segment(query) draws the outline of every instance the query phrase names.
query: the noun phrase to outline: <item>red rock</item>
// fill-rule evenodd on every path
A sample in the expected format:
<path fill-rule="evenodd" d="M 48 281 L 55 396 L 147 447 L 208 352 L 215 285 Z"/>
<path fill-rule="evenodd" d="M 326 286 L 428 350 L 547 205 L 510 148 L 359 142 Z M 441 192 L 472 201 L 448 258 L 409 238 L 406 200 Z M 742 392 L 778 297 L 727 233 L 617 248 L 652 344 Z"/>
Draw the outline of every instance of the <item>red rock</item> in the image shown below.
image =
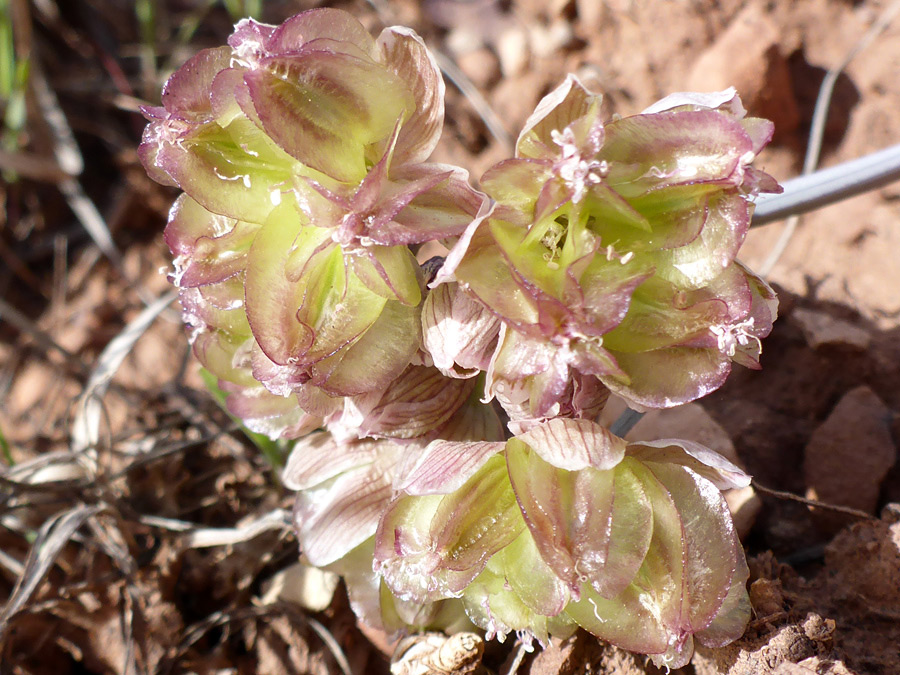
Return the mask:
<path fill-rule="evenodd" d="M 860 386 L 846 393 L 825 421 L 813 433 L 805 450 L 804 469 L 809 496 L 824 502 L 847 506 L 874 514 L 882 481 L 896 459 L 896 451 L 890 431 L 891 412 L 872 390 L 866 386 Z"/>

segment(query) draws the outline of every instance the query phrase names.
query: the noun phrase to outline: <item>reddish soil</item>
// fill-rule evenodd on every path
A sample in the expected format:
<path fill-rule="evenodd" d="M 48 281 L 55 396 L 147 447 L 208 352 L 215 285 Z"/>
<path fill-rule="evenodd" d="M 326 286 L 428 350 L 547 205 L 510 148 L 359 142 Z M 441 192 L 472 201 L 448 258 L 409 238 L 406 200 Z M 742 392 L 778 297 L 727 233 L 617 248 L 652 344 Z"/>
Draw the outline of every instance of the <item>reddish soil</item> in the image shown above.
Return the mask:
<path fill-rule="evenodd" d="M 103 349 L 144 307 L 142 300 L 165 294 L 168 254 L 160 235 L 174 193 L 147 180 L 134 153 L 144 124 L 136 105 L 156 101 L 165 75 L 199 47 L 222 44 L 232 25 L 223 3 L 149 0 L 157 24 L 142 35 L 134 4 L 108 0 L 10 1 L 18 57 L 31 59 L 32 83 L 19 136 L 5 131 L 2 155 L 4 216 L 0 239 L 0 575 L 0 627 L 0 673 L 340 673 L 324 635 L 335 638 L 355 674 L 388 672 L 379 635 L 360 633 L 340 591 L 327 609 L 314 613 L 283 601 L 264 601 L 267 585 L 296 560 L 296 542 L 280 527 L 228 545 L 200 547 L 179 522 L 217 529 L 237 527 L 291 503 L 262 457 L 204 392 L 175 311 L 161 315 L 131 349 L 101 399 L 98 452 L 75 453 L 84 395 Z M 687 413 L 645 421 L 659 434 L 690 428 L 735 456 L 757 480 L 756 492 L 733 497 L 751 566 L 752 621 L 744 638 L 723 650 L 700 650 L 685 673 L 900 674 L 900 385 L 900 182 L 806 216 L 768 277 L 780 292 L 782 315 L 764 346 L 762 372 L 736 370 L 727 384 Z M 474 176 L 510 153 L 509 142 L 541 97 L 572 71 L 605 95 L 609 113 L 634 114 L 669 92 L 737 86 L 751 113 L 775 119 L 777 136 L 758 164 L 781 180 L 799 173 L 819 84 L 895 1 L 805 0 L 770 2 L 757 0 L 410 0 L 340 2 L 374 30 L 386 23 L 410 24 L 470 80 L 501 127 L 495 138 L 473 99 L 448 84 L 447 125 L 436 159 L 466 166 Z M 900 17 L 852 59 L 837 83 L 825 129 L 823 167 L 886 147 L 900 138 Z M 656 673 L 646 662 L 581 635 L 522 659 L 517 673 Z M 104 255 L 72 211 L 74 182 L 62 179 L 54 110 L 66 118 L 85 167 L 76 182 L 98 209 L 121 260 Z M 752 268 L 764 264 L 784 225 L 774 224 L 751 231 L 742 257 Z M 269 0 L 260 18 L 273 23 L 318 3 Z M 512 672 L 512 646 L 488 644 L 484 664 L 496 672 Z"/>

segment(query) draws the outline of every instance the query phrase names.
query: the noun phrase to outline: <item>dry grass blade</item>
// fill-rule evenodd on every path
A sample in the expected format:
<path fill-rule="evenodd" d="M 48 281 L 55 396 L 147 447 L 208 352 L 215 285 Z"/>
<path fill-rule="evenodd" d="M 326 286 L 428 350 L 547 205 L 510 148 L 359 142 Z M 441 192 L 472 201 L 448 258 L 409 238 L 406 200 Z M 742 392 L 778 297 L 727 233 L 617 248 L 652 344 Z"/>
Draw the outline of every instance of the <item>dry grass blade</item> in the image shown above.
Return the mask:
<path fill-rule="evenodd" d="M 50 518 L 42 525 L 25 561 L 23 573 L 18 580 L 7 603 L 0 614 L 0 639 L 4 635 L 11 619 L 24 607 L 45 577 L 62 549 L 70 540 L 76 531 L 87 520 L 105 509 L 105 505 L 80 505 Z"/>
<path fill-rule="evenodd" d="M 262 533 L 271 530 L 278 530 L 291 531 L 291 515 L 283 509 L 276 509 L 241 526 L 232 528 L 202 528 L 194 530 L 187 535 L 185 544 L 189 548 L 201 548 L 230 545 L 248 541 Z"/>
<path fill-rule="evenodd" d="M 15 558 L 4 551 L 0 549 L 0 565 L 10 572 L 14 576 L 18 578 L 24 573 L 24 565 Z"/>
<path fill-rule="evenodd" d="M 102 406 L 101 401 L 110 381 L 137 340 L 177 296 L 173 290 L 151 304 L 123 329 L 106 347 L 101 354 L 84 391 L 77 403 L 72 432 L 73 445 L 76 452 L 80 452 L 94 446 L 99 439 L 100 422 L 102 418 Z"/>
<path fill-rule="evenodd" d="M 352 670 L 346 656 L 335 638 L 327 628 L 315 619 L 310 617 L 305 617 L 305 619 L 310 626 L 317 634 L 335 658 L 344 675 L 353 675 Z"/>
<path fill-rule="evenodd" d="M 163 673 L 172 673 L 187 650 L 211 630 L 228 624 L 280 614 L 285 615 L 289 620 L 309 626 L 323 642 L 335 659 L 343 675 L 354 675 L 347 658 L 337 641 L 327 628 L 317 621 L 307 616 L 295 607 L 285 603 L 278 603 L 259 607 L 243 607 L 230 611 L 215 612 L 186 630 L 185 635 L 175 654 L 168 663 L 166 668 L 159 669 Z"/>
<path fill-rule="evenodd" d="M 511 154 L 515 146 L 514 140 L 499 117 L 471 80 L 461 70 L 454 61 L 437 49 L 432 49 L 436 61 L 443 72 L 465 97 L 484 123 L 488 130 L 500 144 L 506 154 Z"/>
<path fill-rule="evenodd" d="M 71 370 L 81 375 L 87 374 L 87 369 L 81 361 L 73 354 L 57 343 L 51 336 L 41 329 L 23 314 L 0 297 L 0 318 L 7 321 L 21 332 L 31 336 L 39 347 L 46 352 L 57 352 L 63 356 Z"/>

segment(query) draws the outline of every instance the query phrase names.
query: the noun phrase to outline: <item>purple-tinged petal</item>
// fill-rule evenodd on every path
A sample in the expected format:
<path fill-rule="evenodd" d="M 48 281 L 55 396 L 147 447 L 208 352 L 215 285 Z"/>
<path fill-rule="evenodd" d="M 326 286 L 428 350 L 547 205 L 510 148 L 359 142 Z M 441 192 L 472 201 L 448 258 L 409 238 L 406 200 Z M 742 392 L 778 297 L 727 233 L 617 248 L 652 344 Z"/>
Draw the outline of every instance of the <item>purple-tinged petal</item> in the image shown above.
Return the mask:
<path fill-rule="evenodd" d="M 742 178 L 738 173 L 744 157 L 752 157 L 753 143 L 739 122 L 727 114 L 709 110 L 667 112 L 622 118 L 606 124 L 606 140 L 598 157 L 609 164 L 608 183 L 626 198 L 640 195 L 657 188 L 679 184 L 714 181 L 718 183 L 740 185 Z"/>
<path fill-rule="evenodd" d="M 676 465 L 648 462 L 646 466 L 662 484 L 671 496 L 683 525 L 681 533 L 683 552 L 680 556 L 683 566 L 682 606 L 679 619 L 691 633 L 708 627 L 729 594 L 737 564 L 734 542 L 735 535 L 730 513 L 720 491 L 711 483 L 690 470 Z"/>
<path fill-rule="evenodd" d="M 695 400 L 719 388 L 725 381 L 730 371 L 730 358 L 715 349 L 674 347 L 639 353 L 614 352 L 617 362 L 629 378 L 630 384 L 613 377 L 600 377 L 601 381 L 614 393 L 619 395 L 629 402 L 645 408 L 667 408 Z"/>
<path fill-rule="evenodd" d="M 443 127 L 445 86 L 438 65 L 420 37 L 409 28 L 394 26 L 384 30 L 376 41 L 381 50 L 382 62 L 408 86 L 416 103 L 415 111 L 403 124 L 393 154 L 394 166 L 424 162 L 431 154 L 438 142 Z"/>
<path fill-rule="evenodd" d="M 271 393 L 280 396 L 287 396 L 296 393 L 309 378 L 304 368 L 293 364 L 282 365 L 271 361 L 254 339 L 249 351 L 249 364 L 253 377 L 262 384 Z"/>
<path fill-rule="evenodd" d="M 350 257 L 350 263 L 357 278 L 371 291 L 388 300 L 395 300 L 411 307 L 418 306 L 421 301 L 421 290 L 418 279 L 419 267 L 413 254 L 404 246 L 381 246 L 375 245 L 367 247 L 362 251 Z"/>
<path fill-rule="evenodd" d="M 752 196 L 762 193 L 782 193 L 783 189 L 774 177 L 752 166 L 749 166 L 744 168 L 744 180 L 741 186 L 741 191 L 745 194 Z"/>
<path fill-rule="evenodd" d="M 736 260 L 735 267 L 742 272 L 750 289 L 751 303 L 746 315 L 739 324 L 740 328 L 735 338 L 735 351 L 732 357 L 735 362 L 752 369 L 759 369 L 759 358 L 761 351 L 760 339 L 768 336 L 777 317 L 778 301 L 775 292 L 765 281 Z"/>
<path fill-rule="evenodd" d="M 316 8 L 293 16 L 275 28 L 264 42 L 268 54 L 290 54 L 300 50 L 315 40 L 327 39 L 337 43 L 345 43 L 353 48 L 361 50 L 372 60 L 377 60 L 378 52 L 375 42 L 363 25 L 348 12 L 330 8 Z"/>
<path fill-rule="evenodd" d="M 741 125 L 746 133 L 750 136 L 753 146 L 752 150 L 755 156 L 771 141 L 774 134 L 774 125 L 771 121 L 761 118 L 746 118 L 741 120 Z M 781 188 L 776 185 L 777 191 L 781 192 Z"/>
<path fill-rule="evenodd" d="M 515 225 L 528 225 L 534 218 L 535 205 L 543 187 L 552 177 L 552 167 L 549 161 L 517 158 L 503 160 L 487 170 L 479 182 L 483 190 L 499 203 L 510 208 L 513 213 L 520 213 L 523 219 Z"/>
<path fill-rule="evenodd" d="M 696 289 L 708 284 L 719 275 L 733 262 L 749 228 L 752 206 L 740 195 L 730 191 L 710 196 L 706 203 L 706 217 L 704 225 L 698 236 L 686 245 L 657 252 L 653 256 L 659 276 L 688 289 Z"/>
<path fill-rule="evenodd" d="M 466 442 L 457 442 L 437 440 L 428 444 L 424 449 L 414 449 L 407 452 L 408 458 L 403 469 L 398 472 L 394 480 L 394 489 L 415 496 L 447 494 L 457 491 L 483 467 L 489 459 L 503 451 L 505 443 L 480 441 Z"/>
<path fill-rule="evenodd" d="M 525 123 L 524 127 L 517 140 L 516 147 L 516 157 L 543 159 L 555 159 L 559 153 L 560 148 L 553 136 L 553 132 L 561 132 L 578 118 L 586 117 L 599 120 L 599 108 L 602 97 L 587 90 L 575 76 L 570 74 L 560 86 L 541 100 L 535 110 Z"/>
<path fill-rule="evenodd" d="M 212 287 L 192 289 L 181 289 L 179 296 L 183 311 L 182 318 L 187 325 L 195 329 L 201 330 L 214 329 L 236 336 L 250 336 L 249 327 L 246 315 L 239 303 L 224 309 L 206 300 L 203 291 Z M 231 281 L 214 285 L 220 287 L 225 286 L 224 291 L 229 292 L 233 289 Z"/>
<path fill-rule="evenodd" d="M 243 18 L 235 25 L 233 33 L 227 39 L 228 44 L 240 58 L 245 58 L 251 54 L 262 54 L 266 43 L 275 29 L 275 26 L 259 22 L 251 18 Z"/>
<path fill-rule="evenodd" d="M 261 67 L 247 72 L 244 78 L 264 129 L 281 148 L 301 162 L 338 180 L 357 181 L 365 176 L 365 146 L 389 138 L 396 123 L 414 109 L 414 103 L 402 82 L 382 66 L 343 54 L 311 52 L 287 58 L 272 57 L 264 60 Z"/>
<path fill-rule="evenodd" d="M 719 490 L 746 487 L 751 483 L 751 477 L 718 453 L 698 443 L 692 441 L 673 439 L 665 439 L 654 441 L 645 441 L 628 444 L 626 454 L 642 462 L 669 463 L 686 467 L 714 485 Z"/>
<path fill-rule="evenodd" d="M 588 468 L 575 471 L 562 470 L 546 463 L 530 448 L 513 440 L 508 443 L 507 460 L 510 479 L 527 524 L 542 556 L 575 597 L 579 597 L 582 583 L 587 582 L 604 597 L 614 598 L 632 582 L 649 548 L 652 525 L 651 509 L 640 482 L 626 466 L 601 471 Z"/>
<path fill-rule="evenodd" d="M 752 610 L 746 585 L 750 574 L 745 558 L 744 552 L 736 533 L 733 538 L 736 564 L 730 588 L 719 610 L 707 627 L 695 632 L 695 636 L 700 643 L 708 647 L 715 648 L 724 646 L 740 638 L 744 633 L 751 617 Z"/>
<path fill-rule="evenodd" d="M 488 369 L 491 357 L 496 347 L 501 322 L 482 304 L 463 291 L 457 284 L 441 284 L 426 296 L 422 310 L 423 339 L 425 348 L 432 357 L 435 367 L 450 377 L 467 378 L 476 376 L 479 371 Z"/>
<path fill-rule="evenodd" d="M 413 438 L 425 436 L 436 431 L 449 420 L 467 399 L 474 387 L 474 381 L 447 378 L 436 369 L 422 366 L 411 366 L 397 377 L 385 391 L 374 391 L 368 394 L 350 399 L 346 403 L 345 417 L 349 419 L 342 423 L 360 436 L 400 438 Z"/>
<path fill-rule="evenodd" d="M 639 480 L 652 508 L 653 522 L 650 546 L 634 582 L 614 598 L 606 599 L 585 584 L 579 601 L 570 603 L 565 611 L 588 631 L 624 649 L 653 655 L 654 663 L 674 668 L 686 664 L 693 652 L 689 606 L 686 602 L 684 523 L 670 493 L 648 468 L 637 462 L 629 461 L 629 467 Z"/>
<path fill-rule="evenodd" d="M 187 61 L 167 80 L 162 91 L 162 103 L 166 110 L 177 115 L 183 119 L 195 121 L 206 121 L 211 113 L 210 92 L 214 78 L 222 70 L 230 67 L 231 50 L 225 46 L 202 50 Z"/>
<path fill-rule="evenodd" d="M 467 172 L 451 166 L 439 164 L 422 164 L 391 169 L 391 179 L 394 190 L 400 190 L 396 197 L 403 195 L 402 210 L 392 208 L 391 220 L 379 219 L 369 229 L 368 234 L 373 240 L 387 244 L 414 244 L 461 235 L 465 230 L 487 207 L 488 202 L 485 196 L 469 186 Z"/>
<path fill-rule="evenodd" d="M 623 264 L 619 260 L 608 261 L 599 253 L 583 272 L 578 280 L 581 297 L 578 302 L 579 315 L 584 324 L 582 329 L 586 333 L 594 335 L 604 335 L 620 324 L 627 315 L 635 290 L 656 271 L 646 260 L 633 260 Z"/>
<path fill-rule="evenodd" d="M 533 449 L 542 459 L 555 467 L 569 471 L 576 471 L 590 467 L 601 470 L 614 468 L 623 459 L 625 452 L 625 442 L 609 433 L 605 428 L 589 420 L 557 418 L 517 436 L 517 441 L 525 444 Z"/>

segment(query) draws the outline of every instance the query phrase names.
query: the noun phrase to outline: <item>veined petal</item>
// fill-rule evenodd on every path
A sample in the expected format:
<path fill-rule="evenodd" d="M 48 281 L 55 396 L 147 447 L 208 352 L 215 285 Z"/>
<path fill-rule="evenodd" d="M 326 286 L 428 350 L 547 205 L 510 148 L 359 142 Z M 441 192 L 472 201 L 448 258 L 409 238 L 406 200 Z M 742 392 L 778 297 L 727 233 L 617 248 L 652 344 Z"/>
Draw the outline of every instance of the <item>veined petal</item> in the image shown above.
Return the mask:
<path fill-rule="evenodd" d="M 576 471 L 589 467 L 601 470 L 614 468 L 625 456 L 625 441 L 610 434 L 605 428 L 590 420 L 557 418 L 534 428 L 510 441 L 513 446 L 520 448 L 522 443 L 533 449 L 542 459 L 555 467 L 569 471 Z"/>
<path fill-rule="evenodd" d="M 570 74 L 562 84 L 543 98 L 525 124 L 516 142 L 516 156 L 521 157 L 543 159 L 554 159 L 559 153 L 559 146 L 553 137 L 553 132 L 561 132 L 575 120 L 583 117 L 598 118 L 600 104 L 602 97 L 587 90 L 575 76 Z"/>
<path fill-rule="evenodd" d="M 421 328 L 419 310 L 393 301 L 386 301 L 372 323 L 361 335 L 330 355 L 313 364 L 311 368 L 311 381 L 331 396 L 348 396 L 383 390 L 407 367 L 419 346 Z M 364 300 L 367 308 L 374 304 L 372 300 Z M 351 318 L 360 314 L 361 310 L 354 310 L 357 314 L 351 314 Z M 372 294 L 378 301 L 383 300 Z"/>
<path fill-rule="evenodd" d="M 416 103 L 415 111 L 403 124 L 394 150 L 393 161 L 396 165 L 414 164 L 426 161 L 436 146 L 441 134 L 443 123 L 445 86 L 438 65 L 420 37 L 410 29 L 399 25 L 384 29 L 376 42 L 381 51 L 382 62 L 408 86 Z"/>
<path fill-rule="evenodd" d="M 344 54 L 325 51 L 307 51 L 288 57 L 269 57 L 260 62 L 261 67 L 248 71 L 244 77 L 262 126 L 281 148 L 301 162 L 338 180 L 355 182 L 365 176 L 365 150 L 367 145 L 389 138 L 398 119 L 404 119 L 414 108 L 412 97 L 400 79 L 378 64 Z"/>
<path fill-rule="evenodd" d="M 608 183 L 625 197 L 637 196 L 657 188 L 680 184 L 713 181 L 738 186 L 743 181 L 739 171 L 743 157 L 752 157 L 753 143 L 738 121 L 728 114 L 710 110 L 691 110 L 680 112 L 666 112 L 622 118 L 606 124 L 606 139 L 598 157 L 609 164 Z"/>
<path fill-rule="evenodd" d="M 422 366 L 409 366 L 384 392 L 378 391 L 348 400 L 346 406 L 355 408 L 352 417 L 356 433 L 362 436 L 401 438 L 413 438 L 425 436 L 436 431 L 450 419 L 466 400 L 474 387 L 474 381 L 446 378 L 438 369 Z"/>
<path fill-rule="evenodd" d="M 317 432 L 295 441 L 282 474 L 282 482 L 290 490 L 305 490 L 325 482 L 349 470 L 374 463 L 390 444 L 386 442 L 367 439 L 350 442 L 340 442 L 327 432 Z"/>
<path fill-rule="evenodd" d="M 397 472 L 394 485 L 395 489 L 414 496 L 420 496 L 438 494 L 448 494 L 459 489 L 477 473 L 491 457 L 502 452 L 505 444 L 501 442 L 487 442 L 483 441 L 459 442 L 438 440 L 430 442 L 424 450 L 417 449 L 407 453 L 409 458 L 402 470 Z"/>
<path fill-rule="evenodd" d="M 322 566 L 332 563 L 369 538 L 375 533 L 380 518 L 391 497 L 390 478 L 390 461 L 386 460 L 349 470 L 326 482 L 298 493 L 295 505 L 294 520 L 301 548 L 313 565 Z M 383 451 L 395 455 L 401 450 L 390 443 Z"/>
<path fill-rule="evenodd" d="M 496 346 L 501 323 L 486 307 L 466 293 L 456 284 L 442 284 L 430 292 L 423 303 L 422 318 L 424 346 L 431 356 L 435 366 L 448 376 L 466 378 L 475 376 L 480 370 L 487 370 L 491 356 Z"/>
<path fill-rule="evenodd" d="M 525 528 L 507 477 L 503 455 L 495 455 L 462 487 L 450 494 L 415 497 L 402 495 L 394 499 L 381 520 L 376 537 L 375 562 L 391 590 L 400 597 L 421 602 L 458 596 L 484 568 L 489 558 L 516 538 Z"/>
<path fill-rule="evenodd" d="M 698 443 L 692 441 L 673 439 L 654 440 L 628 444 L 627 455 L 643 462 L 670 463 L 686 467 L 713 484 L 720 490 L 745 487 L 750 484 L 752 478 L 720 454 Z"/>

